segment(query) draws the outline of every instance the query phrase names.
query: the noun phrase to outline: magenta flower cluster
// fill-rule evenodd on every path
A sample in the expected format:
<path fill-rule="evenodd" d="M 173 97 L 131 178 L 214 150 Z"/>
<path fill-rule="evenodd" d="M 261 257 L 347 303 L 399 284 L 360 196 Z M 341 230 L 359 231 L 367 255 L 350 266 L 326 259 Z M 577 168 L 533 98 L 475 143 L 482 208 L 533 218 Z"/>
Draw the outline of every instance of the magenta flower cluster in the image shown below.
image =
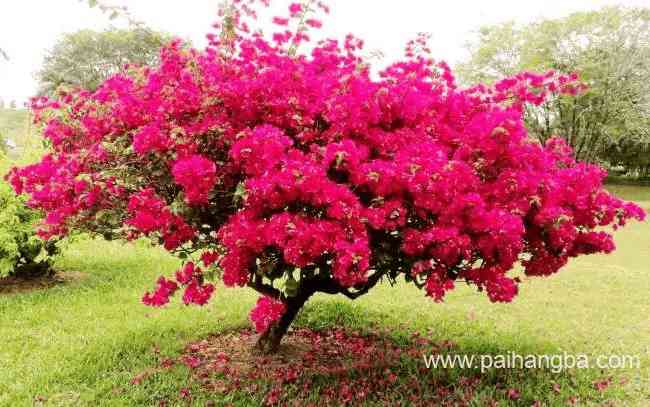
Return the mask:
<path fill-rule="evenodd" d="M 170 251 L 202 255 L 204 266 L 217 271 L 226 286 L 255 286 L 298 271 L 298 283 L 326 275 L 329 286 L 361 290 L 379 275 L 391 279 L 402 277 L 422 288 L 437 302 L 460 281 L 470 282 L 493 301 L 510 302 L 518 291 L 519 280 L 507 274 L 519 262 L 529 276 L 546 276 L 557 272 L 571 257 L 614 250 L 614 243 L 605 226 L 622 226 L 631 218 L 644 219 L 641 208 L 618 199 L 601 188 L 606 172 L 596 165 L 574 161 L 570 147 L 558 136 L 542 146 L 529 138 L 521 114 L 525 104 L 537 104 L 561 94 L 576 94 L 584 89 L 576 75 L 522 73 L 492 85 L 459 89 L 448 66 L 429 57 L 424 37 L 409 43 L 405 58 L 376 73 L 362 55 L 363 42 L 350 35 L 344 41 L 324 40 L 313 44 L 308 54 L 298 48 L 322 22 L 304 17 L 319 8 L 293 4 L 287 16 L 274 19 L 281 30 L 268 39 L 246 25 L 254 7 L 241 0 L 227 14 L 235 35 L 209 35 L 210 46 L 201 51 L 186 47 L 177 39 L 162 50 L 160 66 L 136 68 L 110 78 L 94 92 L 78 90 L 62 94 L 59 100 L 34 99 L 33 109 L 52 150 L 38 163 L 13 170 L 8 177 L 17 192 L 29 195 L 29 204 L 47 214 L 40 233 L 46 238 L 64 235 L 72 228 L 133 238 L 145 235 L 162 243 Z M 173 281 L 161 278 L 155 291 L 144 296 L 144 303 L 163 306 L 180 286 L 185 287 L 184 303 L 205 304 L 215 287 L 204 283 L 202 270 L 188 262 Z M 263 297 L 250 316 L 261 331 L 284 312 L 282 304 L 291 294 L 280 291 L 278 298 Z"/>
<path fill-rule="evenodd" d="M 176 272 L 175 281 L 169 280 L 162 276 L 159 278 L 156 290 L 152 293 L 148 292 L 143 295 L 143 303 L 150 306 L 159 307 L 169 303 L 169 299 L 180 287 L 184 287 L 183 302 L 187 305 L 191 304 L 204 305 L 210 300 L 215 288 L 213 284 L 209 283 L 205 284 L 203 280 L 203 271 L 192 262 L 188 262 L 180 270 Z"/>
<path fill-rule="evenodd" d="M 257 332 L 265 332 L 273 322 L 281 318 L 285 311 L 285 306 L 283 302 L 271 298 L 267 296 L 261 296 L 258 300 L 255 306 L 250 313 L 250 318 L 254 325 Z"/>

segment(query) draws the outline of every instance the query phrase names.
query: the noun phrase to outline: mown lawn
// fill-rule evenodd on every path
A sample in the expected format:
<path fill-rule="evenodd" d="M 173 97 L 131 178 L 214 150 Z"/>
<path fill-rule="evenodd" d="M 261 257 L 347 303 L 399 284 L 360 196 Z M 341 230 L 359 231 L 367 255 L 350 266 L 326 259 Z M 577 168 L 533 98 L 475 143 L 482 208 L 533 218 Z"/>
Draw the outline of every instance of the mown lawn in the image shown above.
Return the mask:
<path fill-rule="evenodd" d="M 16 148 L 8 152 L 11 159 L 21 158 L 21 163 L 24 159 L 28 161 L 32 160 L 32 155 L 36 154 L 42 146 L 42 139 L 36 135 L 35 127 L 32 123 L 32 117 L 28 110 L 24 109 L 0 109 L 0 143 L 4 144 L 9 141 L 15 144 Z M 0 157 L 0 174 L 4 174 L 8 164 L 4 158 Z"/>
<path fill-rule="evenodd" d="M 29 126 L 29 122 L 28 111 L 23 109 L 6 109 L 0 108 L 0 134 L 13 137 L 18 137 L 26 133 Z"/>
<path fill-rule="evenodd" d="M 381 326 L 396 338 L 408 337 L 412 332 L 421 332 L 438 341 L 449 340 L 457 345 L 453 352 L 473 354 L 540 354 L 583 353 L 591 355 L 639 355 L 642 368 L 602 371 L 597 369 L 571 370 L 555 374 L 546 370 L 510 370 L 486 372 L 470 404 L 480 406 L 494 398 L 502 405 L 531 405 L 534 399 L 548 406 L 565 405 L 574 395 L 580 405 L 650 405 L 650 223 L 631 225 L 617 235 L 618 250 L 610 256 L 593 256 L 574 261 L 558 275 L 547 279 L 526 280 L 513 304 L 491 304 L 484 295 L 462 286 L 447 297 L 445 304 L 435 304 L 410 286 L 383 286 L 353 303 L 343 298 L 321 296 L 311 300 L 296 324 L 317 329 L 340 324 L 352 330 Z M 242 394 L 216 395 L 203 392 L 197 385 L 189 382 L 186 367 L 178 367 L 153 376 L 137 386 L 130 382 L 140 372 L 158 363 L 160 357 L 153 349 L 166 356 L 179 355 L 185 343 L 198 340 L 210 334 L 248 326 L 247 315 L 257 296 L 247 290 L 220 289 L 212 303 L 204 308 L 186 308 L 177 302 L 160 311 L 139 304 L 143 291 L 152 288 L 157 275 L 173 273 L 179 262 L 142 242 L 126 244 L 81 239 L 67 248 L 56 266 L 60 270 L 83 273 L 84 277 L 46 290 L 0 295 L 0 406 L 43 405 L 157 405 L 161 399 L 172 405 L 189 404 L 178 396 L 181 388 L 190 387 L 193 405 L 204 405 L 208 399 L 220 404 L 259 405 L 260 399 Z M 650 206 L 650 190 L 618 186 L 615 191 Z M 426 374 L 437 375 L 451 381 L 475 373 L 459 369 L 433 370 Z M 613 376 L 613 384 L 603 391 L 595 390 L 594 381 Z M 503 388 L 515 388 L 522 394 L 517 401 L 507 398 Z"/>

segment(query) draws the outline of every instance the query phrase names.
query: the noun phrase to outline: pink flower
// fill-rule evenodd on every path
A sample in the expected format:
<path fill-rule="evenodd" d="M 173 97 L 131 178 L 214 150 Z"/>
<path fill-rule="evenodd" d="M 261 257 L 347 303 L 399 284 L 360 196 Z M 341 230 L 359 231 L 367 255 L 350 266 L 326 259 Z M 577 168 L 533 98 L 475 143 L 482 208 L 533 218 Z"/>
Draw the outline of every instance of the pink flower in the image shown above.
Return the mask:
<path fill-rule="evenodd" d="M 509 389 L 508 389 L 506 393 L 509 399 L 514 400 L 516 400 L 520 399 L 521 395 L 520 393 L 517 389 L 511 388 Z"/>
<path fill-rule="evenodd" d="M 173 166 L 172 172 L 174 179 L 184 190 L 187 202 L 193 205 L 205 205 L 208 201 L 208 196 L 215 184 L 217 178 L 216 173 L 216 167 L 213 162 L 200 155 L 192 155 L 190 157 L 176 161 Z"/>
<path fill-rule="evenodd" d="M 593 386 L 597 391 L 602 392 L 606 390 L 611 384 L 612 383 L 612 379 L 613 378 L 609 377 L 604 379 L 598 380 L 593 382 Z"/>
<path fill-rule="evenodd" d="M 201 270 L 195 267 L 194 262 L 189 262 L 184 265 L 182 269 L 176 272 L 176 280 L 179 284 L 183 285 L 187 285 L 191 282 L 196 279 L 197 275 L 201 275 Z"/>
<path fill-rule="evenodd" d="M 178 290 L 179 286 L 184 286 L 183 302 L 187 305 L 191 304 L 204 305 L 209 301 L 213 294 L 215 289 L 214 284 L 204 284 L 202 270 L 194 265 L 192 262 L 188 262 L 175 274 L 176 282 L 170 281 L 161 276 L 158 282 L 158 288 L 153 294 L 145 293 L 143 301 L 146 305 L 157 306 L 161 306 L 169 302 L 169 298 Z"/>
<path fill-rule="evenodd" d="M 493 302 L 510 302 L 518 294 L 518 288 L 515 280 L 501 276 L 497 274 L 492 278 L 486 282 L 486 286 L 489 298 Z"/>
<path fill-rule="evenodd" d="M 176 292 L 178 288 L 177 284 L 172 281 L 167 280 L 163 277 L 160 277 L 158 281 L 158 285 L 156 290 L 152 293 L 146 292 L 142 298 L 142 302 L 146 305 L 157 307 L 161 307 L 169 302 L 169 298 Z"/>
<path fill-rule="evenodd" d="M 321 28 L 323 24 L 322 23 L 320 20 L 314 19 L 307 19 L 305 22 L 307 25 L 313 28 Z"/>
<path fill-rule="evenodd" d="M 301 13 L 303 11 L 303 7 L 301 4 L 297 3 L 292 3 L 289 7 L 289 11 L 291 16 L 294 17 Z"/>
<path fill-rule="evenodd" d="M 191 392 L 189 389 L 185 388 L 181 388 L 179 392 L 179 394 L 182 399 L 191 400 L 192 396 L 191 397 Z"/>
<path fill-rule="evenodd" d="M 453 280 L 444 275 L 445 269 L 441 270 L 435 270 L 431 273 L 427 279 L 425 288 L 427 295 L 433 298 L 435 302 L 441 302 L 446 292 L 451 290 L 454 288 L 454 284 Z"/>
<path fill-rule="evenodd" d="M 173 250 L 194 238 L 196 234 L 195 230 L 184 222 L 182 218 L 173 214 L 152 188 L 147 188 L 132 195 L 128 202 L 128 211 L 131 217 L 126 220 L 125 224 L 136 229 L 138 233 L 128 236 L 132 238 L 136 237 L 140 234 L 150 235 L 155 232 L 160 234 L 164 243 L 165 248 L 169 250 Z"/>
<path fill-rule="evenodd" d="M 273 23 L 280 26 L 284 26 L 288 25 L 289 19 L 280 17 L 274 17 L 273 19 Z"/>
<path fill-rule="evenodd" d="M 219 258 L 219 254 L 217 252 L 211 251 L 207 251 L 201 254 L 201 260 L 206 267 L 208 267 L 215 263 L 216 263 Z"/>
<path fill-rule="evenodd" d="M 188 367 L 190 369 L 195 369 L 200 366 L 201 362 L 201 361 L 198 357 L 189 355 L 186 355 L 182 357 L 182 361 L 184 365 Z"/>
<path fill-rule="evenodd" d="M 256 331 L 260 333 L 265 332 L 269 327 L 272 324 L 280 319 L 284 313 L 286 309 L 285 305 L 281 301 L 275 300 L 267 296 L 263 296 L 258 299 L 256 305 L 250 313 L 250 320 L 254 323 Z"/>
<path fill-rule="evenodd" d="M 157 125 L 148 125 L 139 130 L 139 132 L 134 135 L 133 144 L 134 151 L 139 155 L 144 155 L 150 152 L 163 152 L 170 148 L 171 141 L 161 130 Z"/>
<path fill-rule="evenodd" d="M 183 300 L 184 304 L 189 305 L 189 304 L 204 305 L 208 303 L 214 292 L 215 288 L 213 284 L 208 284 L 202 285 L 196 280 L 192 280 L 186 287 L 183 296 Z"/>

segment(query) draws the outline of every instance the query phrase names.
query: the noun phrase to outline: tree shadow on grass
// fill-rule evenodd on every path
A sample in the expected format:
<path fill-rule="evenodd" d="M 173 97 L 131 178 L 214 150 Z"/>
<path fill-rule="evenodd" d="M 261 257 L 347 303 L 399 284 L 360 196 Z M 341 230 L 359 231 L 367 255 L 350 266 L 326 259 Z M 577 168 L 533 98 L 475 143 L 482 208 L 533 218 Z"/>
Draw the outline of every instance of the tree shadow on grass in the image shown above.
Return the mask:
<path fill-rule="evenodd" d="M 41 273 L 33 275 L 19 275 L 0 278 L 0 295 L 23 293 L 46 289 L 59 285 L 66 284 L 85 278 L 87 274 L 79 272 L 72 272 L 56 271 L 52 270 L 51 272 Z"/>
<path fill-rule="evenodd" d="M 574 369 L 556 370 L 556 364 L 526 369 L 522 366 L 495 366 L 495 360 L 506 355 L 539 355 L 562 354 L 560 350 L 548 344 L 520 338 L 517 344 L 510 337 L 501 344 L 490 338 L 463 339 L 463 346 L 455 345 L 455 338 L 432 338 L 407 326 L 392 326 L 379 323 L 388 319 L 384 313 L 347 302 L 332 301 L 316 302 L 305 306 L 294 326 L 284 339 L 279 354 L 264 357 L 251 350 L 257 335 L 248 328 L 232 327 L 187 345 L 180 356 L 160 358 L 158 365 L 135 376 L 135 387 L 157 375 L 158 382 L 166 374 L 178 375 L 179 369 L 188 371 L 187 382 L 180 383 L 184 391 L 172 396 L 171 404 L 193 397 L 197 400 L 210 400 L 216 405 L 231 403 L 238 405 L 402 405 L 481 406 L 498 405 L 549 406 L 591 403 L 601 404 L 614 397 L 620 396 L 609 382 L 600 381 L 594 386 L 600 372 Z M 464 356 L 477 358 L 476 366 L 434 366 L 425 362 L 425 357 Z M 492 360 L 492 367 L 478 365 L 480 357 Z"/>
<path fill-rule="evenodd" d="M 509 405 L 569 405 L 588 402 L 603 403 L 610 399 L 624 397 L 621 386 L 614 385 L 612 377 L 603 377 L 603 372 L 597 369 L 584 369 L 580 363 L 586 360 L 586 355 L 573 355 L 563 351 L 554 343 L 526 337 L 502 334 L 503 341 L 496 342 L 494 335 L 486 336 L 479 333 L 473 336 L 471 324 L 467 324 L 467 334 L 459 338 L 456 327 L 453 334 L 435 329 L 436 317 L 431 320 L 433 329 L 424 330 L 415 328 L 403 323 L 394 323 L 400 319 L 392 314 L 345 301 L 314 302 L 301 313 L 296 325 L 316 330 L 338 327 L 355 334 L 366 335 L 390 342 L 402 348 L 402 358 L 390 368 L 389 376 L 397 380 L 389 385 L 397 389 L 390 393 L 403 395 L 397 401 L 417 405 L 423 402 L 427 405 L 487 405 L 499 403 Z M 441 327 L 449 320 L 439 320 Z M 381 398 L 369 397 L 380 402 Z M 466 321 L 457 321 L 462 326 Z"/>

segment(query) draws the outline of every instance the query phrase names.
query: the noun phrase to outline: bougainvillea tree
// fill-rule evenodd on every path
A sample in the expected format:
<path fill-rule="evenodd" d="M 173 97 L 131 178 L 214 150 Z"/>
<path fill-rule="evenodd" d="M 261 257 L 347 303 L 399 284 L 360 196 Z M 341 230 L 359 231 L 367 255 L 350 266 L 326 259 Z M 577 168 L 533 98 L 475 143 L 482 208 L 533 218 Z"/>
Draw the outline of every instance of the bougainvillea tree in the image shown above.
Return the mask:
<path fill-rule="evenodd" d="M 613 239 L 602 226 L 623 226 L 630 218 L 643 219 L 646 214 L 634 204 L 623 202 L 602 189 L 604 169 L 573 160 L 571 150 L 558 138 L 541 145 L 529 138 L 522 119 L 523 106 L 558 94 L 582 91 L 576 75 L 522 73 L 489 86 L 458 89 L 448 66 L 430 58 L 424 36 L 408 43 L 405 58 L 377 72 L 362 55 L 363 42 L 355 37 L 314 42 L 309 37 L 321 24 L 311 13 L 327 7 L 314 1 L 290 5 L 288 17 L 273 18 L 279 30 L 270 38 L 246 26 L 254 12 L 251 2 L 237 1 L 226 8 L 206 50 L 189 49 L 176 40 L 162 50 L 159 67 L 135 67 L 106 81 L 93 93 L 81 90 L 61 95 L 58 100 L 35 99 L 33 108 L 52 149 L 39 163 L 13 170 L 8 177 L 17 192 L 28 194 L 30 205 L 46 212 L 40 233 L 45 240 L 75 229 L 131 239 L 145 235 L 187 260 L 174 276 L 161 276 L 154 291 L 144 294 L 143 303 L 162 307 L 179 290 L 185 303 L 204 305 L 217 291 L 207 276 L 219 276 L 225 286 L 249 286 L 262 294 L 250 316 L 261 335 L 257 345 L 265 352 L 274 352 L 298 311 L 314 293 L 341 294 L 354 300 L 381 282 L 402 279 L 423 289 L 436 302 L 461 281 L 474 285 L 492 301 L 509 302 L 517 295 L 519 280 L 507 274 L 518 263 L 528 276 L 548 276 L 558 271 L 573 256 L 614 250 Z"/>

